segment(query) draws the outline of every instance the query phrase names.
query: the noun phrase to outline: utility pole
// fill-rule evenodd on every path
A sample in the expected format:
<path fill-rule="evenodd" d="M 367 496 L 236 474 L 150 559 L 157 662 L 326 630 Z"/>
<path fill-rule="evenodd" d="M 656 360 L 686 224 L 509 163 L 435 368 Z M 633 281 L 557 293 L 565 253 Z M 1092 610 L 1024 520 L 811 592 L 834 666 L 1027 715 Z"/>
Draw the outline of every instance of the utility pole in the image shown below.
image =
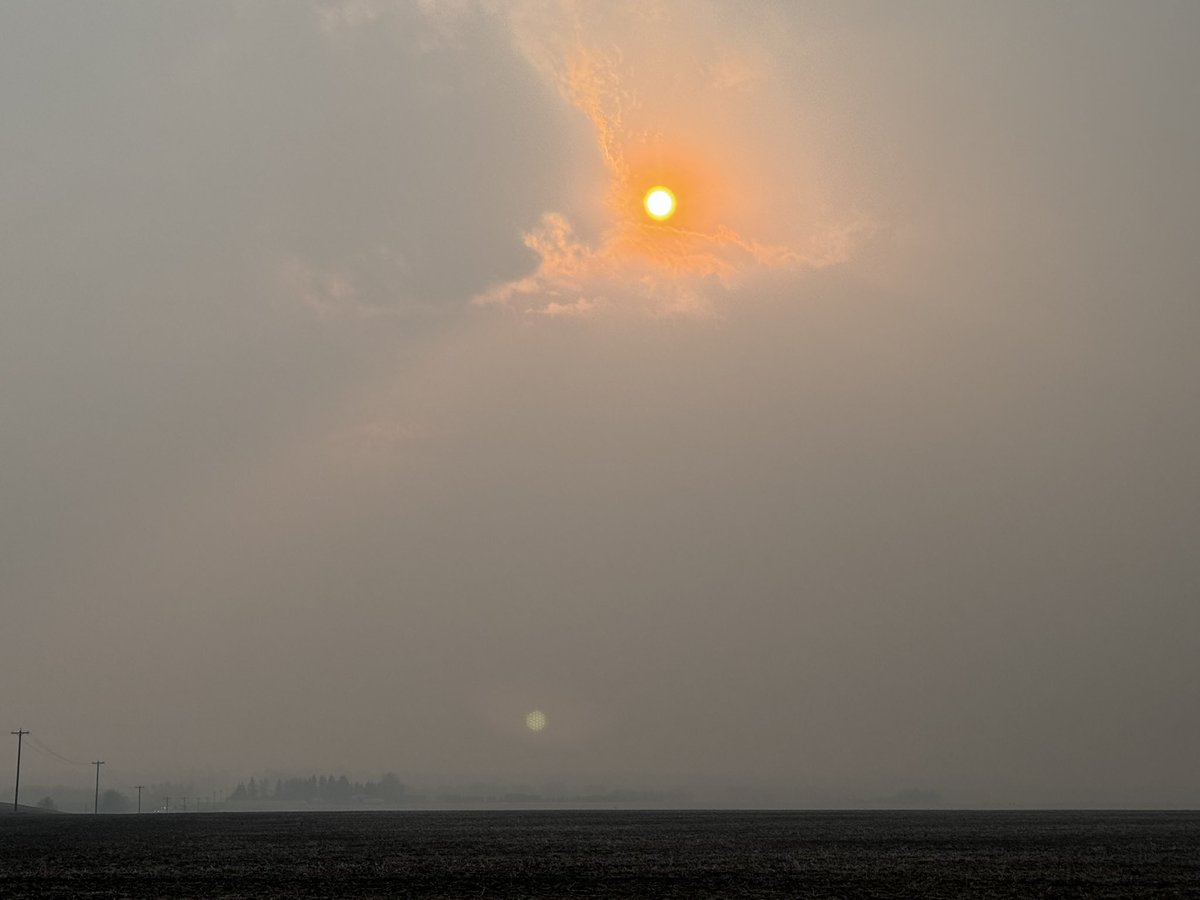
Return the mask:
<path fill-rule="evenodd" d="M 139 815 L 142 811 L 142 791 L 145 786 L 140 784 L 133 786 L 138 790 L 137 807 L 137 812 Z"/>
<path fill-rule="evenodd" d="M 98 801 L 100 772 L 100 766 L 106 763 L 103 761 L 93 761 L 93 764 L 96 768 L 95 789 L 94 810 L 94 814 L 98 814 Z"/>
<path fill-rule="evenodd" d="M 170 799 L 169 795 L 164 797 L 164 810 L 166 813 L 170 813 Z"/>
<path fill-rule="evenodd" d="M 18 736 L 18 752 L 17 757 L 16 780 L 14 791 L 14 801 L 13 808 L 14 814 L 18 812 L 19 782 L 20 776 L 21 749 L 23 735 L 31 733 L 26 730 L 19 729 L 10 733 Z"/>
<path fill-rule="evenodd" d="M 182 810 L 185 814 L 187 811 L 187 798 L 185 796 L 182 800 Z"/>

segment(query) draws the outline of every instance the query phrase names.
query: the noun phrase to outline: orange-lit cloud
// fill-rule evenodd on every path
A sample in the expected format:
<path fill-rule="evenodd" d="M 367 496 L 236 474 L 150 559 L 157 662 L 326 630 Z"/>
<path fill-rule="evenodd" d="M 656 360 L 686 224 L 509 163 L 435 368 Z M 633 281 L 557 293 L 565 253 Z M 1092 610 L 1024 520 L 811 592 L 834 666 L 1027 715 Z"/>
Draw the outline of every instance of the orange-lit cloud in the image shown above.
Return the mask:
<path fill-rule="evenodd" d="M 502 303 L 527 312 L 553 315 L 593 313 L 606 308 L 631 308 L 655 314 L 711 311 L 714 298 L 760 270 L 822 266 L 846 260 L 854 227 L 847 221 L 832 223 L 819 210 L 818 174 L 792 152 L 786 124 L 795 111 L 770 89 L 770 52 L 725 34 L 714 11 L 692 3 L 682 8 L 673 3 L 530 3 L 505 9 L 518 49 L 544 78 L 589 121 L 609 182 L 602 204 L 606 226 L 599 238 L 588 242 L 576 234 L 566 216 L 548 211 L 523 240 L 539 257 L 538 269 L 526 278 L 498 285 L 475 299 L 480 304 Z M 672 189 L 679 206 L 669 221 L 653 222 L 642 207 L 646 190 L 659 183 Z"/>

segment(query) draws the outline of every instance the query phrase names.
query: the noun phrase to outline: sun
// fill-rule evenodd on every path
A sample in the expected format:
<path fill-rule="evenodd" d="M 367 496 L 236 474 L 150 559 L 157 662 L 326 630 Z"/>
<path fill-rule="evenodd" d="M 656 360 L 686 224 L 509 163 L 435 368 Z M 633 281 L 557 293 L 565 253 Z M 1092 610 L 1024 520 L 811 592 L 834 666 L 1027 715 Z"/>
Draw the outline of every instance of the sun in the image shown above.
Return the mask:
<path fill-rule="evenodd" d="M 657 221 L 663 221 L 669 218 L 674 214 L 676 207 L 676 198 L 671 190 L 661 185 L 653 187 L 646 192 L 643 202 L 646 212 L 653 219 Z"/>
<path fill-rule="evenodd" d="M 526 715 L 525 719 L 525 723 L 528 729 L 537 733 L 545 728 L 547 724 L 547 716 L 540 710 L 533 710 Z"/>

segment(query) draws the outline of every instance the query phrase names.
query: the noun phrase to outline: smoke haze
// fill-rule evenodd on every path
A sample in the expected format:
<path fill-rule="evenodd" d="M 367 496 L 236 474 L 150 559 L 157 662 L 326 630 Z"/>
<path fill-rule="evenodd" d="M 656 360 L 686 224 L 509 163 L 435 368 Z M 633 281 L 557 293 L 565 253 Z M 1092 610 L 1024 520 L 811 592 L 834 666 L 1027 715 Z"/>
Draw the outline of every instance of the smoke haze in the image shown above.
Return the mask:
<path fill-rule="evenodd" d="M 1 715 L 71 760 L 103 759 L 137 779 L 191 771 L 395 772 L 441 778 L 676 786 L 753 783 L 775 798 L 859 801 L 925 787 L 958 804 L 1197 804 L 1200 488 L 1200 255 L 1198 6 L 1183 4 L 450 4 L 349 1 L 338 3 L 8 3 L 0 11 L 0 509 Z M 676 184 L 679 220 L 647 225 L 639 199 L 654 183 Z M 90 770 L 35 755 L 21 784 L 90 779 Z"/>

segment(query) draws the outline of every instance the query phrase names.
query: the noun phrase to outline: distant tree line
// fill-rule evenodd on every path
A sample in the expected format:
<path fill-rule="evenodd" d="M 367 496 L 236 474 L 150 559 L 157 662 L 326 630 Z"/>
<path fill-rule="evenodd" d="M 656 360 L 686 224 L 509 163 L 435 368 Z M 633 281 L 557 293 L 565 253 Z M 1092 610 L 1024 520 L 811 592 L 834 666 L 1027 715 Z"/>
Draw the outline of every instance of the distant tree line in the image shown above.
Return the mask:
<path fill-rule="evenodd" d="M 123 813 L 130 812 L 134 805 L 128 796 L 116 790 L 109 789 L 102 792 L 98 799 L 98 811 L 106 813 Z"/>
<path fill-rule="evenodd" d="M 346 803 L 364 800 L 376 800 L 391 803 L 404 801 L 406 790 L 404 785 L 394 774 L 386 773 L 378 781 L 352 782 L 344 775 L 336 777 L 323 775 L 304 778 L 276 779 L 273 784 L 267 779 L 258 780 L 252 777 L 247 782 L 239 782 L 229 799 L 236 803 L 268 801 Z"/>

